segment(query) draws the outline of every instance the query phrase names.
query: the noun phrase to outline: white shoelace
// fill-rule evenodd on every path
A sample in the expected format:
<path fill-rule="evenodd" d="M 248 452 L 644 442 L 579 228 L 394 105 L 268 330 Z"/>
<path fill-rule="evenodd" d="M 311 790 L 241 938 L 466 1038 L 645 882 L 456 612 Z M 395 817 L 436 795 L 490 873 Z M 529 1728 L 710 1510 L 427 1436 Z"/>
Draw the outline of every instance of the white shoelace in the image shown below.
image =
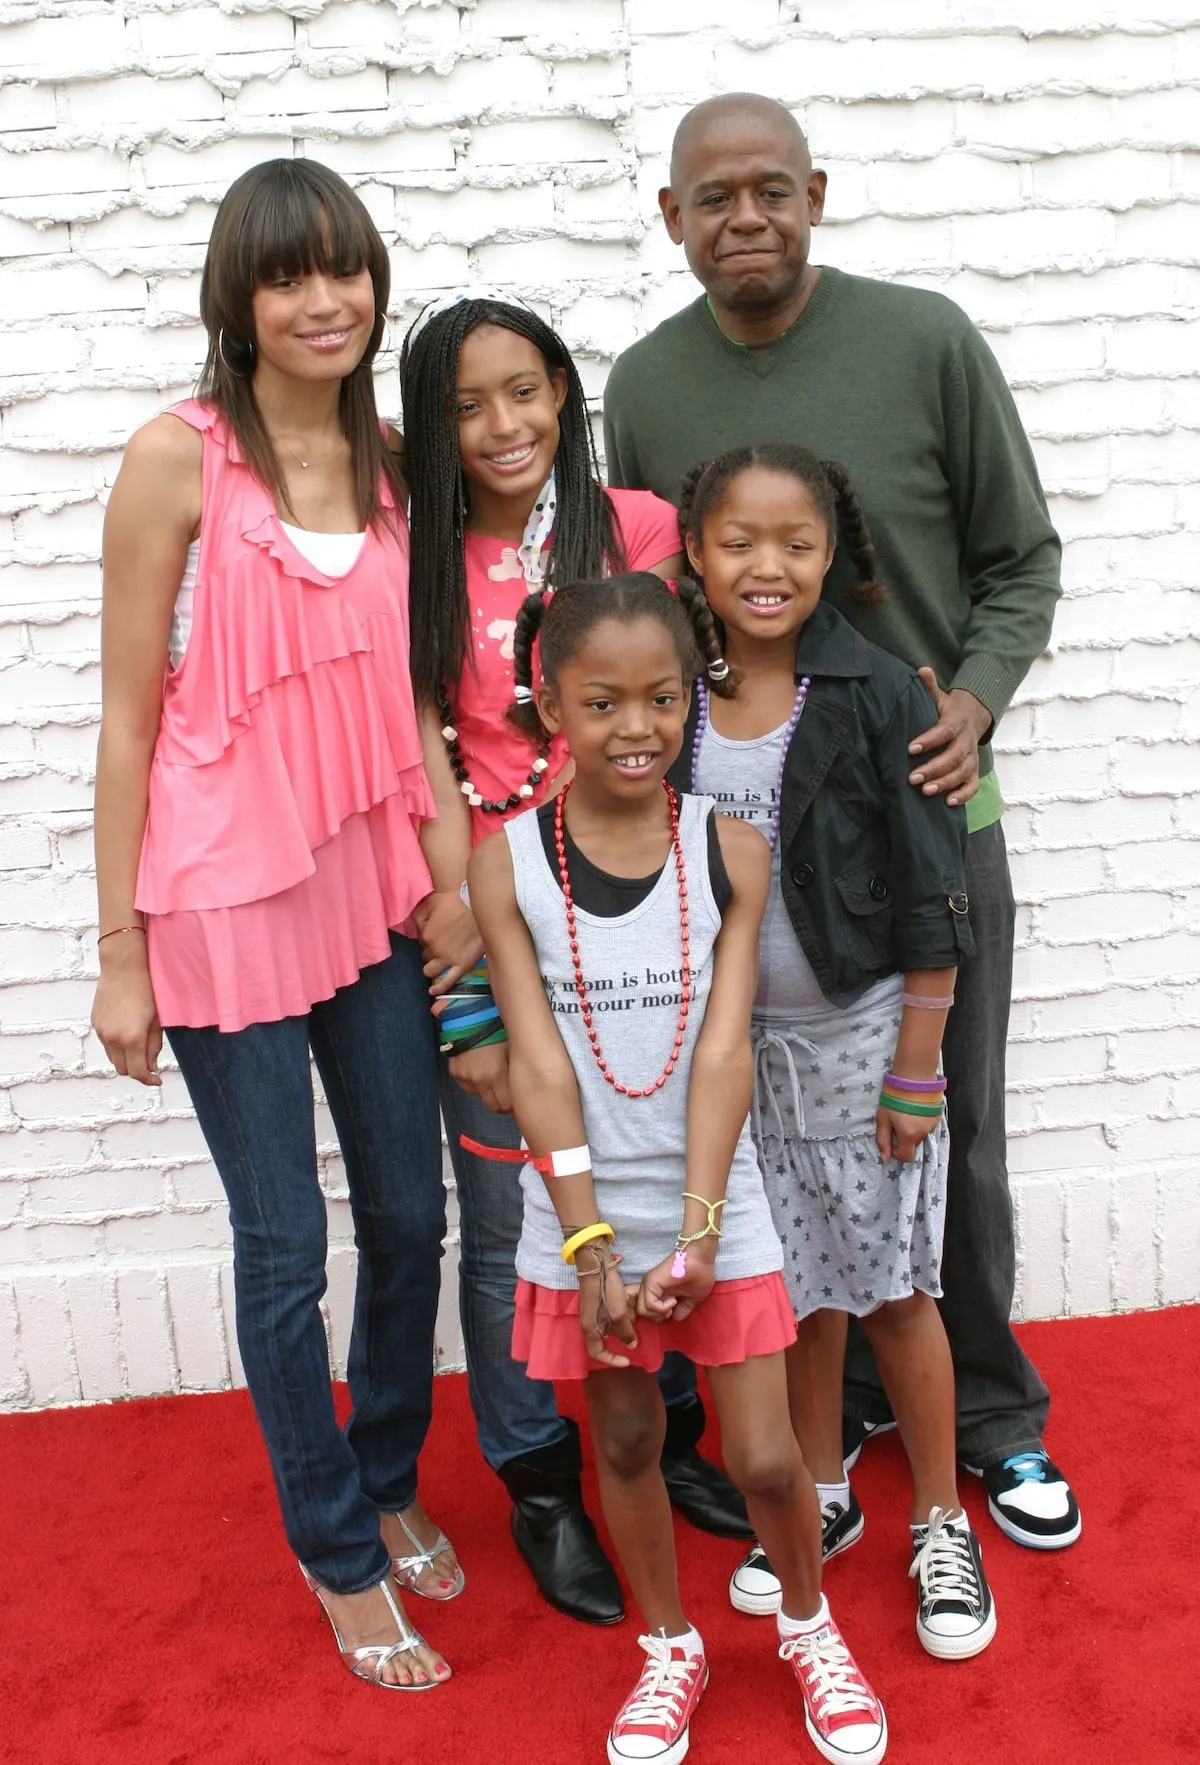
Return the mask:
<path fill-rule="evenodd" d="M 691 1690 L 691 1679 L 703 1666 L 703 1657 L 687 1656 L 681 1660 L 672 1659 L 672 1643 L 666 1637 L 643 1635 L 637 1641 L 649 1658 L 636 1687 L 619 1714 L 617 1725 L 641 1726 L 677 1722 Z"/>
<path fill-rule="evenodd" d="M 787 1638 L 780 1644 L 779 1655 L 785 1661 L 799 1655 L 805 1676 L 811 1683 L 811 1693 L 815 1714 L 819 1720 L 857 1712 L 865 1713 L 872 1720 L 877 1720 L 876 1701 L 865 1684 L 846 1646 L 832 1625 L 827 1623 L 815 1632 L 801 1634 Z"/>
<path fill-rule="evenodd" d="M 963 1604 L 973 1613 L 978 1614 L 981 1608 L 981 1594 L 968 1542 L 968 1533 L 956 1531 L 949 1521 L 945 1510 L 936 1507 L 931 1510 L 926 1538 L 914 1557 L 909 1570 L 910 1579 L 918 1576 L 922 1599 L 929 1602 L 949 1601 Z"/>

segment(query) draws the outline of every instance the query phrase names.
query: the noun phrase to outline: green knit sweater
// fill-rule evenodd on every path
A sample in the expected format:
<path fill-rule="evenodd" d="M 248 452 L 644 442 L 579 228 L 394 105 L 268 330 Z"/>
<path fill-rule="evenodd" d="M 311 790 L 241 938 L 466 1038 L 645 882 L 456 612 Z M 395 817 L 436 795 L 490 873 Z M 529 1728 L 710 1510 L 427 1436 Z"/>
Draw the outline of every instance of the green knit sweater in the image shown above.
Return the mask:
<path fill-rule="evenodd" d="M 612 369 L 605 396 L 605 437 L 609 480 L 616 487 L 647 488 L 676 503 L 682 478 L 692 464 L 734 446 L 779 440 L 798 442 L 845 465 L 862 499 L 890 600 L 882 609 L 857 608 L 845 595 L 853 571 L 845 558 L 835 558 L 825 593 L 864 635 L 915 667 L 931 664 L 943 685 L 968 689 L 998 720 L 1049 636 L 1059 585 L 1060 544 L 1051 524 L 1029 444 L 998 364 L 975 327 L 953 302 L 935 293 L 853 276 L 826 266 L 797 324 L 772 344 L 750 347 L 730 341 L 719 329 L 703 296 L 625 351 Z M 996 818 L 1003 807 L 993 779 L 969 815 L 973 828 Z M 981 748 L 981 774 L 992 771 L 990 743 Z"/>

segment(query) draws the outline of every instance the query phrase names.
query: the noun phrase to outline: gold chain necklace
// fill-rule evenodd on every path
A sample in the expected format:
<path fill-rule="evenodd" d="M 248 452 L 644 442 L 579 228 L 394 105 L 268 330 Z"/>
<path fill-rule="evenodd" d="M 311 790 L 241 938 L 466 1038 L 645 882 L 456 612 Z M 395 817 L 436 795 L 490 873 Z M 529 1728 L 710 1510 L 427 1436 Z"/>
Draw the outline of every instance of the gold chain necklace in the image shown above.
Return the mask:
<path fill-rule="evenodd" d="M 307 470 L 315 466 L 319 467 L 327 463 L 340 454 L 346 446 L 346 440 L 344 436 L 339 440 L 338 446 L 328 454 L 317 460 L 304 460 L 292 449 L 281 442 L 275 444 L 280 447 L 303 469 Z"/>

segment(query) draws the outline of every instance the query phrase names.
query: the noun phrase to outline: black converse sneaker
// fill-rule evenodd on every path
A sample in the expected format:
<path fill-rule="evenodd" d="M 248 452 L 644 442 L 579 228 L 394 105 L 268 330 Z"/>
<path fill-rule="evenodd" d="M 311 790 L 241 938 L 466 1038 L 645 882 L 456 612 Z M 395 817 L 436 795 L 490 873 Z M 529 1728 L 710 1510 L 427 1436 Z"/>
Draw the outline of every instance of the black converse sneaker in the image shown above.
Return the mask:
<path fill-rule="evenodd" d="M 822 1560 L 827 1561 L 855 1544 L 862 1536 L 865 1524 L 863 1513 L 855 1495 L 851 1489 L 848 1507 L 844 1508 L 835 1502 L 822 1503 Z"/>
<path fill-rule="evenodd" d="M 918 1580 L 919 1601 L 916 1628 L 919 1641 L 929 1654 L 944 1660 L 965 1660 L 983 1651 L 994 1637 L 997 1623 L 994 1602 L 984 1574 L 980 1546 L 964 1513 L 952 1521 L 940 1507 L 933 1507 L 927 1524 L 911 1527 L 914 1554 L 909 1576 Z"/>
<path fill-rule="evenodd" d="M 782 1586 L 761 1545 L 756 1542 L 731 1577 L 728 1591 L 731 1605 L 737 1610 L 752 1616 L 765 1616 L 779 1612 L 782 1599 Z"/>
<path fill-rule="evenodd" d="M 729 1585 L 729 1599 L 733 1608 L 750 1615 L 770 1615 L 779 1611 L 782 1598 L 781 1584 L 761 1544 L 755 1543 L 743 1561 L 734 1572 Z M 822 1557 L 826 1562 L 861 1539 L 865 1524 L 861 1508 L 851 1490 L 849 1508 L 843 1508 L 837 1503 L 822 1503 Z"/>
<path fill-rule="evenodd" d="M 863 1445 L 870 1439 L 878 1435 L 895 1429 L 897 1425 L 894 1420 L 879 1423 L 862 1421 L 856 1418 L 843 1414 L 842 1438 L 844 1469 L 847 1475 L 857 1462 Z"/>
<path fill-rule="evenodd" d="M 982 1476 L 988 1495 L 988 1509 L 995 1523 L 1013 1541 L 1033 1549 L 1054 1550 L 1065 1548 L 1078 1540 L 1082 1529 L 1081 1513 L 1068 1481 L 1043 1449 L 1013 1456 L 973 1474 Z"/>

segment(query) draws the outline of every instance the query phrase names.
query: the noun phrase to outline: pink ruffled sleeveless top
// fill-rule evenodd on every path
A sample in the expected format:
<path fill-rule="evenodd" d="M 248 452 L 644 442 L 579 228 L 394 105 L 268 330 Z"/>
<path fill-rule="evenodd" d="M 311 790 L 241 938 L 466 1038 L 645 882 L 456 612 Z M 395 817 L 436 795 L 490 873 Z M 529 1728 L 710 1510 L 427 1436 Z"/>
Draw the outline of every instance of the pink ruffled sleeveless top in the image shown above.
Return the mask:
<path fill-rule="evenodd" d="M 286 538 L 268 492 L 246 467 L 235 437 L 219 412 L 189 400 L 172 411 L 203 434 L 203 506 L 191 635 L 180 667 L 167 675 L 135 901 L 147 918 L 150 972 L 160 1019 L 165 1026 L 215 1026 L 228 1031 L 304 1013 L 390 953 L 389 927 L 412 934 L 411 912 L 432 886 L 417 838 L 420 822 L 436 813 L 423 765 L 409 669 L 407 529 L 384 487 L 385 521 L 368 531 L 354 566 L 341 577 L 326 577 Z"/>

